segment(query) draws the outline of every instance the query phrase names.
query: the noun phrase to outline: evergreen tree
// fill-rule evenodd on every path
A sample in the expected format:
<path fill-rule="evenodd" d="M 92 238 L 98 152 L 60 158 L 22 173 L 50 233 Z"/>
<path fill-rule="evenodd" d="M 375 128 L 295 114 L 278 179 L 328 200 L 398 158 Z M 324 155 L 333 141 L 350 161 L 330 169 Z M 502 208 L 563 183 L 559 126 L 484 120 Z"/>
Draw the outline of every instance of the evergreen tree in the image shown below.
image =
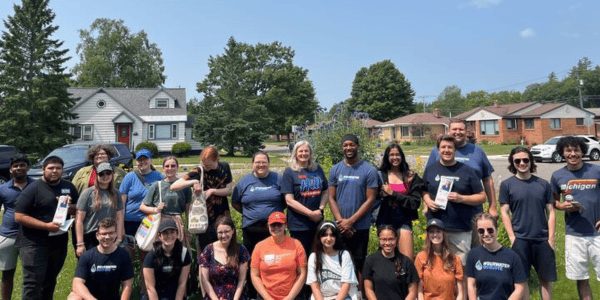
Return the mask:
<path fill-rule="evenodd" d="M 0 143 L 15 145 L 23 153 L 40 156 L 55 148 L 71 141 L 72 137 L 68 132 L 70 126 L 66 121 L 76 117 L 69 111 L 75 102 L 67 92 L 70 74 L 65 72 L 63 65 L 70 57 L 65 57 L 68 49 L 60 50 L 63 42 L 50 38 L 59 27 L 52 25 L 55 15 L 48 6 L 48 0 L 23 0 L 21 5 L 14 4 L 14 15 L 10 16 L 4 22 L 5 30 L 0 38 L 0 111 Z"/>

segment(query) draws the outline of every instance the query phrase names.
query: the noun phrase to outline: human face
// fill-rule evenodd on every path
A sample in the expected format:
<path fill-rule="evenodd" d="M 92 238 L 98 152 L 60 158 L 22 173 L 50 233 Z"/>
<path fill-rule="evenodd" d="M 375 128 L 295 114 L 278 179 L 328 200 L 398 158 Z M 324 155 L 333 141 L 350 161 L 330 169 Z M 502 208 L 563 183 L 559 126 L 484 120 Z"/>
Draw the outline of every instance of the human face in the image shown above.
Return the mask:
<path fill-rule="evenodd" d="M 177 234 L 178 234 L 177 230 L 173 229 L 168 229 L 164 231 L 160 233 L 159 232 L 159 237 L 163 245 L 163 248 L 167 249 L 171 249 L 174 245 L 177 238 Z"/>
<path fill-rule="evenodd" d="M 171 178 L 177 175 L 178 167 L 178 165 L 176 161 L 172 159 L 168 160 L 163 162 L 163 171 L 166 177 Z"/>
<path fill-rule="evenodd" d="M 397 241 L 397 237 L 394 231 L 388 229 L 380 232 L 379 236 L 379 240 L 380 248 L 381 248 L 384 255 L 389 256 L 393 255 L 396 247 Z"/>
<path fill-rule="evenodd" d="M 513 155 L 513 164 L 519 174 L 526 174 L 530 173 L 530 166 L 531 162 L 528 153 L 524 152 L 520 152 Z M 519 162 L 521 163 L 516 163 Z"/>
<path fill-rule="evenodd" d="M 402 158 L 400 152 L 397 148 L 391 148 L 389 154 L 389 162 L 392 167 L 398 168 L 402 162 Z"/>
<path fill-rule="evenodd" d="M 342 146 L 342 150 L 344 155 L 347 160 L 351 160 L 357 157 L 357 154 L 359 150 L 359 145 L 352 141 L 348 140 L 347 140 L 343 142 Z"/>
<path fill-rule="evenodd" d="M 101 149 L 100 149 L 96 155 L 94 156 L 94 160 L 93 162 L 94 166 L 98 166 L 100 163 L 109 161 L 109 157 L 105 150 Z"/>
<path fill-rule="evenodd" d="M 222 224 L 218 226 L 216 232 L 218 240 L 224 245 L 228 245 L 230 242 L 232 238 L 234 233 L 234 229 L 227 225 Z"/>
<path fill-rule="evenodd" d="M 443 230 L 435 226 L 429 227 L 431 228 L 427 230 L 427 236 L 433 245 L 441 245 L 443 242 Z"/>
<path fill-rule="evenodd" d="M 142 156 L 136 160 L 136 165 L 140 172 L 146 172 L 149 170 L 150 170 L 151 163 L 151 159 L 145 156 Z"/>
<path fill-rule="evenodd" d="M 465 144 L 466 140 L 466 128 L 465 124 L 458 122 L 456 123 L 451 123 L 449 129 L 449 134 L 455 137 L 457 144 L 461 146 Z"/>
<path fill-rule="evenodd" d="M 281 223 L 274 223 L 269 225 L 269 231 L 271 235 L 272 236 L 276 238 L 283 237 L 285 234 L 285 224 Z"/>
<path fill-rule="evenodd" d="M 492 221 L 488 219 L 480 219 L 477 223 L 477 229 L 480 239 L 481 243 L 485 245 L 491 245 L 496 241 L 497 231 Z"/>
<path fill-rule="evenodd" d="M 22 179 L 26 178 L 28 170 L 30 169 L 30 166 L 24 162 L 15 162 L 10 166 L 9 171 L 10 175 L 13 177 L 17 180 L 22 180 Z"/>
<path fill-rule="evenodd" d="M 455 158 L 456 150 L 454 143 L 453 143 L 449 141 L 441 141 L 440 144 L 438 151 L 439 151 L 441 161 L 444 163 L 449 163 L 453 162 Z"/>
<path fill-rule="evenodd" d="M 44 168 L 43 169 L 43 177 L 44 181 L 50 184 L 55 184 L 59 182 L 61 178 L 63 172 L 63 168 L 61 164 L 59 163 L 50 163 Z"/>
<path fill-rule="evenodd" d="M 298 148 L 296 154 L 296 158 L 299 164 L 304 166 L 308 164 L 310 160 L 311 156 L 310 151 L 308 145 L 305 144 L 299 147 Z"/>
<path fill-rule="evenodd" d="M 582 159 L 583 155 L 582 151 L 579 145 L 574 145 L 576 146 L 567 146 L 563 148 L 563 155 L 565 158 L 568 166 L 577 167 L 583 164 L 583 163 Z"/>
<path fill-rule="evenodd" d="M 96 236 L 100 244 L 103 248 L 109 248 L 115 241 L 117 234 L 116 229 L 115 227 L 111 227 L 107 228 L 99 227 L 96 233 Z"/>
<path fill-rule="evenodd" d="M 333 233 L 331 228 L 326 229 L 326 230 L 324 235 L 320 237 L 320 240 L 322 244 L 325 251 L 327 252 L 333 250 L 333 247 L 336 241 L 335 235 Z"/>
<path fill-rule="evenodd" d="M 206 171 L 214 170 L 218 168 L 218 158 L 217 160 L 211 161 L 202 162 L 202 165 Z"/>
<path fill-rule="evenodd" d="M 98 174 L 98 182 L 101 184 L 109 184 L 113 179 L 113 175 L 115 174 L 111 171 L 104 171 Z"/>
<path fill-rule="evenodd" d="M 268 159 L 266 155 L 261 154 L 256 156 L 253 163 L 252 162 L 253 168 L 253 170 L 257 177 L 264 177 L 268 175 L 269 171 L 269 163 Z"/>

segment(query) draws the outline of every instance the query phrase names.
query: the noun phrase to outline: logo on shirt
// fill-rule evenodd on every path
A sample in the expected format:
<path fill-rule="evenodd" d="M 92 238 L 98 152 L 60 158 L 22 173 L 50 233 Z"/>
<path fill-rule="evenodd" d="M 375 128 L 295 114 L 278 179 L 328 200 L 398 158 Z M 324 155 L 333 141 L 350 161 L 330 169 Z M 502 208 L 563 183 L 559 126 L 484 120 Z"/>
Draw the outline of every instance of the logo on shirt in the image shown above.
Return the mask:
<path fill-rule="evenodd" d="M 301 179 L 305 179 L 308 177 L 305 175 L 298 175 L 298 178 Z"/>
<path fill-rule="evenodd" d="M 321 272 L 321 280 L 322 284 L 329 280 L 332 280 L 337 281 L 341 280 L 341 276 L 331 270 L 323 268 Z"/>
<path fill-rule="evenodd" d="M 279 254 L 265 254 L 263 259 L 266 264 L 268 265 L 277 264 L 281 264 L 281 263 L 286 256 L 289 256 L 294 254 L 292 253 L 283 253 Z"/>
<path fill-rule="evenodd" d="M 61 189 L 61 194 L 70 194 L 71 192 L 72 191 L 68 188 L 64 189 Z"/>
<path fill-rule="evenodd" d="M 173 267 L 174 266 L 163 266 L 162 268 L 162 272 L 165 273 L 170 273 L 172 271 Z"/>
<path fill-rule="evenodd" d="M 270 187 L 256 187 L 252 186 L 250 189 L 250 192 L 261 191 L 265 191 L 271 189 L 272 187 L 268 186 Z"/>
<path fill-rule="evenodd" d="M 480 260 L 478 260 L 475 266 L 475 267 L 478 271 L 485 270 L 498 271 L 502 271 L 505 269 L 510 269 L 510 264 L 495 262 L 490 262 L 486 261 L 482 264 Z"/>
<path fill-rule="evenodd" d="M 116 270 L 118 266 L 114 265 L 102 265 L 96 266 L 94 263 L 91 268 L 91 272 L 93 273 L 98 272 L 112 272 Z"/>
<path fill-rule="evenodd" d="M 455 157 L 455 159 L 456 161 L 464 163 L 470 160 L 468 157 Z"/>
<path fill-rule="evenodd" d="M 323 181 L 321 177 L 315 177 L 308 179 L 308 178 L 301 181 L 301 187 L 300 185 L 301 195 L 303 197 L 310 197 L 317 196 L 321 194 L 321 190 L 323 185 Z"/>
<path fill-rule="evenodd" d="M 596 189 L 597 187 L 598 180 L 596 179 L 572 179 L 574 180 L 569 180 L 566 184 L 562 184 L 560 187 L 561 191 L 565 194 L 570 194 L 572 190 L 589 190 Z"/>
<path fill-rule="evenodd" d="M 350 181 L 359 180 L 360 178 L 360 176 L 341 175 L 340 175 L 338 179 L 339 182 L 346 181 Z"/>
<path fill-rule="evenodd" d="M 455 182 L 458 182 L 459 181 L 459 177 L 452 176 L 448 176 L 444 175 L 442 176 L 446 178 L 446 179 L 451 180 Z M 435 177 L 435 181 L 440 181 L 441 178 L 439 174 Z"/>

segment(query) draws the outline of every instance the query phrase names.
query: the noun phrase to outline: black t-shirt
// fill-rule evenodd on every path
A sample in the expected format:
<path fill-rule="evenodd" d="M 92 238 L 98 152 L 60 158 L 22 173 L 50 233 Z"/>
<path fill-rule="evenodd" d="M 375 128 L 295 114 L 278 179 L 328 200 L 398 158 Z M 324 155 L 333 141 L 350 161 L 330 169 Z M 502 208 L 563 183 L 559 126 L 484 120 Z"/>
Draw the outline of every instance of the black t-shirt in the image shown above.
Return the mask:
<path fill-rule="evenodd" d="M 174 264 L 174 259 L 182 260 L 181 252 L 176 258 L 174 254 L 166 258 L 164 265 L 155 265 L 153 261 L 155 255 L 155 251 L 152 251 L 147 254 L 142 267 L 146 268 L 150 268 L 154 269 L 155 287 L 156 290 L 160 299 L 175 299 L 180 275 L 180 272 L 172 272 Z M 186 254 L 182 266 L 183 267 L 191 264 L 191 259 L 189 251 L 185 250 Z"/>
<path fill-rule="evenodd" d="M 408 288 L 411 283 L 417 283 L 419 280 L 418 274 L 412 261 L 408 258 L 400 253 L 402 268 L 402 273 L 400 277 L 396 277 L 395 264 L 396 257 L 390 258 L 385 258 L 379 250 L 366 258 L 363 269 L 363 275 L 364 279 L 370 279 L 373 283 L 373 289 L 378 299 L 405 299 L 408 293 Z"/>
<path fill-rule="evenodd" d="M 128 253 L 124 248 L 118 247 L 111 254 L 103 254 L 98 251 L 96 246 L 83 254 L 79 260 L 75 272 L 74 276 L 85 280 L 85 285 L 93 296 L 98 299 L 119 299 L 119 292 L 121 283 L 129 279 L 133 278 L 134 274 L 132 263 Z"/>
<path fill-rule="evenodd" d="M 224 188 L 233 181 L 231 171 L 228 162 L 218 162 L 218 168 L 208 171 L 204 170 L 204 190 L 207 190 L 211 188 L 218 189 Z M 229 211 L 229 205 L 227 199 L 227 197 L 223 196 L 211 195 L 206 201 L 207 209 L 209 220 L 209 224 L 214 224 L 214 223 L 218 217 Z M 199 167 L 196 167 L 181 177 L 185 180 L 189 180 L 193 179 L 200 180 L 201 176 Z"/>
<path fill-rule="evenodd" d="M 485 300 L 497 300 L 508 299 L 514 290 L 514 284 L 527 281 L 529 270 L 524 270 L 520 257 L 512 250 L 504 247 L 495 252 L 488 252 L 482 245 L 471 250 L 468 255 L 465 272 L 465 276 L 475 278 L 476 280 L 478 299 Z"/>
<path fill-rule="evenodd" d="M 27 215 L 43 222 L 52 222 L 58 203 L 57 197 L 65 195 L 71 196 L 71 203 L 76 205 L 79 195 L 77 190 L 73 184 L 62 179 L 57 185 L 50 185 L 40 179 L 27 186 L 17 199 L 15 207 L 17 213 L 21 213 Z M 31 228 L 21 225 L 16 240 L 16 246 L 20 247 L 33 245 L 40 246 L 55 245 L 56 242 L 62 243 L 68 241 L 68 234 L 66 233 L 55 236 L 48 237 L 49 232 L 45 230 Z"/>

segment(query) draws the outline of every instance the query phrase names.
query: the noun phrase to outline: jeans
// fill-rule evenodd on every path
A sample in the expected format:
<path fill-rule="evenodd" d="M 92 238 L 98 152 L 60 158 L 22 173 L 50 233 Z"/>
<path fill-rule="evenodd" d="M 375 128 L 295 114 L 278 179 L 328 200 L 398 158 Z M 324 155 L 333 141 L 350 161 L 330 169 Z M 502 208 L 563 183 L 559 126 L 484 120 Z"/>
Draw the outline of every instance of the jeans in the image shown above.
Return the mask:
<path fill-rule="evenodd" d="M 34 245 L 21 247 L 19 250 L 23 268 L 23 282 L 22 299 L 35 299 L 52 300 L 58 276 L 63 266 L 67 253 L 67 241 L 59 243 L 51 243 L 47 246 L 38 246 Z"/>

